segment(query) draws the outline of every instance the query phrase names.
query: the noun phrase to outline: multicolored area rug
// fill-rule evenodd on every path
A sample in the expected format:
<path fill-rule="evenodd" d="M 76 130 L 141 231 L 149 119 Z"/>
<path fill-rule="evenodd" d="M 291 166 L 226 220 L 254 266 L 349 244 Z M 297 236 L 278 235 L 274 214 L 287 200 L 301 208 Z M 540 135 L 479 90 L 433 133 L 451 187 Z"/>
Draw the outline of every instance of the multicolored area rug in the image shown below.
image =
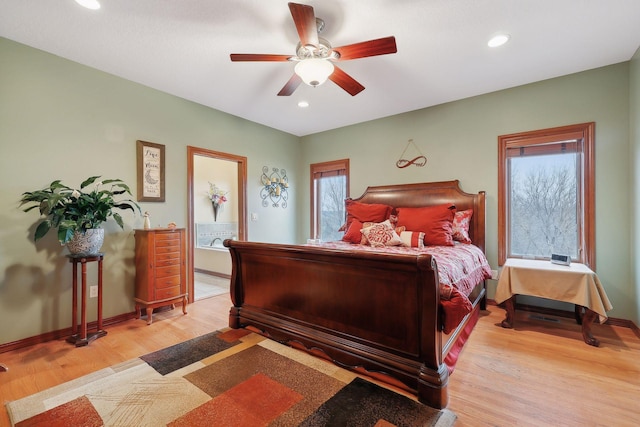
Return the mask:
<path fill-rule="evenodd" d="M 7 404 L 8 412 L 14 426 L 84 426 L 88 427 L 109 426 L 248 426 L 427 426 L 448 427 L 454 424 L 456 417 L 450 410 L 436 410 L 325 361 L 245 330 L 224 330 L 205 335 L 86 376 Z"/>

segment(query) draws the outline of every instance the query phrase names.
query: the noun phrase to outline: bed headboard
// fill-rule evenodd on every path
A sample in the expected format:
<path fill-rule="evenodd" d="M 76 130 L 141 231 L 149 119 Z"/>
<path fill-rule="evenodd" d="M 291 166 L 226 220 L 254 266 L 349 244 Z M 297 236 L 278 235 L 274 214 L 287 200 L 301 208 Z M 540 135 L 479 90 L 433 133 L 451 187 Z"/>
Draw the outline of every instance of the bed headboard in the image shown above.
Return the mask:
<path fill-rule="evenodd" d="M 481 191 L 475 195 L 461 191 L 458 180 L 439 182 L 393 185 L 368 187 L 362 196 L 353 200 L 363 203 L 380 203 L 389 205 L 397 208 L 402 207 L 418 207 L 439 205 L 447 203 L 454 204 L 458 211 L 473 209 L 469 233 L 473 243 L 485 252 L 485 192 Z"/>

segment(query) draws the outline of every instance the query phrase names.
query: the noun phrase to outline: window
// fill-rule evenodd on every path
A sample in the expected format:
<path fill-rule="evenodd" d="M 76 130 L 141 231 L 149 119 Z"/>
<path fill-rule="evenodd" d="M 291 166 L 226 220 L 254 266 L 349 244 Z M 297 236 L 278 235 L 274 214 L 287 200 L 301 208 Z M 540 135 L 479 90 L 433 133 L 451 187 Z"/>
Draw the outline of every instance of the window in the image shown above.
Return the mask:
<path fill-rule="evenodd" d="M 552 253 L 570 255 L 573 260 L 595 268 L 595 196 L 594 147 L 595 123 L 581 124 L 502 136 L 498 137 L 499 151 L 499 189 L 498 198 L 499 264 L 503 265 L 507 258 L 526 258 L 549 259 Z"/>
<path fill-rule="evenodd" d="M 345 159 L 321 163 L 311 164 L 311 225 L 310 230 L 311 238 L 316 238 L 326 241 L 341 240 L 343 233 L 338 229 L 343 225 L 345 217 L 344 199 L 348 197 L 349 179 L 349 160 Z"/>

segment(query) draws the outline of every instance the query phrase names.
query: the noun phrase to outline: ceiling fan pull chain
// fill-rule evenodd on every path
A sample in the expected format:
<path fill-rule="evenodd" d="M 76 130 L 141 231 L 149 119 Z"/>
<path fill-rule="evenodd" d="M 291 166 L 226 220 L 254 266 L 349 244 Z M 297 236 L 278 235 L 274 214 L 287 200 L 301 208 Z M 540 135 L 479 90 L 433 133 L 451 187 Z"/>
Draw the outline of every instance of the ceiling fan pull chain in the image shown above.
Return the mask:
<path fill-rule="evenodd" d="M 411 165 L 416 165 L 414 166 L 422 167 L 426 165 L 427 159 L 422 153 L 413 141 L 413 139 L 409 139 L 403 151 L 400 156 L 400 159 L 396 163 L 397 168 L 405 168 Z M 409 145 L 413 145 L 413 146 L 420 155 L 410 160 L 404 159 L 404 155 Z"/>

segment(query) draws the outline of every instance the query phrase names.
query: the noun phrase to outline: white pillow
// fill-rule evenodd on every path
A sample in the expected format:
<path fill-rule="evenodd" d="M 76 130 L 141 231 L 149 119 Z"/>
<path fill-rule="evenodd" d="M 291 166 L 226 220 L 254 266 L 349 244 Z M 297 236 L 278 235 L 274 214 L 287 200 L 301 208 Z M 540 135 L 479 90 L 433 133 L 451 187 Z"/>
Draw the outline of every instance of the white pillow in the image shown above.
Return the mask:
<path fill-rule="evenodd" d="M 417 232 L 405 231 L 400 233 L 400 238 L 402 242 L 402 246 L 411 247 L 424 248 L 424 238 L 425 232 Z"/>
<path fill-rule="evenodd" d="M 402 244 L 400 237 L 395 231 L 395 227 L 392 226 L 389 220 L 386 221 L 372 225 L 373 226 L 363 228 L 361 232 L 367 239 L 369 243 L 372 247 L 397 246 Z"/>

